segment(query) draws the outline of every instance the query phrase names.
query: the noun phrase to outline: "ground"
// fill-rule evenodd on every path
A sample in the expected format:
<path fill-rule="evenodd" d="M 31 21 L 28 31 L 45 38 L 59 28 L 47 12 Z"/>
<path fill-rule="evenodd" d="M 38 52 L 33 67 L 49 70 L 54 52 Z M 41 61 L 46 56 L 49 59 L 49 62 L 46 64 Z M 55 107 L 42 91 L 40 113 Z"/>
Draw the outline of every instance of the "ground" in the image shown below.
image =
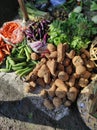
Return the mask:
<path fill-rule="evenodd" d="M 5 74 L 7 73 L 0 73 L 0 130 L 89 130 L 88 126 L 87 128 L 86 126 L 82 120 L 76 106 L 76 103 L 70 108 L 70 112 L 68 116 L 64 116 L 61 120 L 57 121 L 56 121 L 51 118 L 46 114 L 34 106 L 30 99 L 30 98 L 24 96 L 23 93 L 23 87 L 25 84 L 13 73 Z"/>

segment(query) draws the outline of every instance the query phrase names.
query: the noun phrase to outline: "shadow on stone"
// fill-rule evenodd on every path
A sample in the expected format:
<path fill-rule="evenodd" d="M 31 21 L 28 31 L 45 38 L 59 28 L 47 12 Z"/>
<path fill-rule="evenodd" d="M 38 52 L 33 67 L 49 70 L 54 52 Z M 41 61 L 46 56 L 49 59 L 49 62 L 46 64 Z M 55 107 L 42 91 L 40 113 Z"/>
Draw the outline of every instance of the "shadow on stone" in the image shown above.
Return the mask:
<path fill-rule="evenodd" d="M 52 120 L 50 117 L 43 112 L 39 110 L 39 109 L 34 106 L 28 98 L 29 97 L 26 97 L 21 100 L 9 101 L 0 101 L 0 113 L 5 116 L 9 118 L 18 120 L 31 123 L 44 125 L 49 126 L 51 126 L 55 128 L 67 130 L 89 130 L 89 128 L 87 128 L 82 120 L 75 104 L 70 108 L 70 113 L 69 115 L 62 118 L 61 120 L 57 121 Z"/>

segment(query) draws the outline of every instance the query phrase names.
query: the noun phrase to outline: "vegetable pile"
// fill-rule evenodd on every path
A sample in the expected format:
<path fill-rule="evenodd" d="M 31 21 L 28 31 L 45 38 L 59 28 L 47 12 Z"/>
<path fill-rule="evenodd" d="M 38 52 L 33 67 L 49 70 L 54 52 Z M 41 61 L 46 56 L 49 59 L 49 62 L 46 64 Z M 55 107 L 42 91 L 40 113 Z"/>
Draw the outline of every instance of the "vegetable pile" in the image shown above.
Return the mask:
<path fill-rule="evenodd" d="M 84 49 L 82 49 L 80 55 L 78 54 L 73 50 L 69 51 L 68 45 L 66 44 L 58 44 L 58 46 L 57 47 L 52 44 L 48 44 L 47 47 L 49 51 L 50 52 L 45 54 L 45 58 L 41 58 L 41 60 L 36 66 L 30 74 L 26 77 L 26 81 L 28 81 L 29 85 L 26 86 L 25 91 L 30 92 L 35 90 L 36 86 L 37 85 L 42 87 L 42 90 L 39 95 L 43 97 L 44 99 L 44 106 L 48 108 L 48 109 L 52 109 L 60 107 L 63 103 L 66 106 L 70 106 L 76 99 L 80 90 L 89 84 L 92 79 L 94 75 L 94 74 L 93 70 L 95 66 L 93 61 L 90 60 L 90 55 L 88 51 Z M 32 59 L 34 59 L 34 61 L 36 56 L 36 60 L 40 57 L 39 56 L 37 53 L 32 53 Z M 46 88 L 47 85 L 49 85 L 49 89 Z"/>
<path fill-rule="evenodd" d="M 8 22 L 3 25 L 0 30 L 0 63 L 4 61 L 5 66 L 1 66 L 0 72 L 15 72 L 20 78 L 25 80 L 28 84 L 25 88 L 25 92 L 32 92 L 40 87 L 42 88 L 38 96 L 42 97 L 44 100 L 43 104 L 47 109 L 52 110 L 55 108 L 59 108 L 62 104 L 63 106 L 68 107 L 72 105 L 76 101 L 77 97 L 81 90 L 89 84 L 95 78 L 96 72 L 96 67 L 94 61 L 91 61 L 91 54 L 89 50 L 91 44 L 93 39 L 97 36 L 97 24 L 90 20 L 89 20 L 87 16 L 82 13 L 83 9 L 81 5 L 74 8 L 69 7 L 70 2 L 74 7 L 75 1 L 73 5 L 73 0 L 72 0 L 59 7 L 52 11 L 56 11 L 51 14 L 51 10 L 49 13 L 52 20 L 48 20 L 45 14 L 49 14 L 46 12 L 39 10 L 35 6 L 30 4 L 31 3 L 26 3 L 27 10 L 30 17 L 32 21 L 28 26 L 22 26 L 18 21 L 14 21 Z M 95 3 L 92 3 L 91 10 L 96 10 L 96 6 Z M 95 45 L 93 49 L 93 55 L 95 51 Z M 65 5 L 69 8 L 67 10 Z M 59 8 L 62 11 L 58 11 Z M 72 9 L 72 12 L 69 11 Z M 52 17 L 56 19 L 52 19 Z M 36 18 L 39 17 L 39 19 Z"/>

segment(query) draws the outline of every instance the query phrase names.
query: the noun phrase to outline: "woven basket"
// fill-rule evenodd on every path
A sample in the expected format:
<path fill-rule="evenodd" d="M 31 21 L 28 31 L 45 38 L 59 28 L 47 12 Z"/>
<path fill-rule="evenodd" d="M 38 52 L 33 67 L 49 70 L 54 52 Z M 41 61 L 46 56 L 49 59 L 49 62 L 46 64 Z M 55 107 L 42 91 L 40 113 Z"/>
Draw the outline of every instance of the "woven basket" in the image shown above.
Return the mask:
<path fill-rule="evenodd" d="M 86 87 L 82 90 L 77 101 L 77 105 L 82 118 L 87 126 L 92 130 L 97 130 L 97 111 L 96 113 L 97 109 L 97 80 L 92 81 L 87 87 Z"/>
<path fill-rule="evenodd" d="M 90 57 L 93 62 L 94 60 L 94 62 L 97 67 L 97 38 L 96 36 L 92 43 L 90 49 Z"/>

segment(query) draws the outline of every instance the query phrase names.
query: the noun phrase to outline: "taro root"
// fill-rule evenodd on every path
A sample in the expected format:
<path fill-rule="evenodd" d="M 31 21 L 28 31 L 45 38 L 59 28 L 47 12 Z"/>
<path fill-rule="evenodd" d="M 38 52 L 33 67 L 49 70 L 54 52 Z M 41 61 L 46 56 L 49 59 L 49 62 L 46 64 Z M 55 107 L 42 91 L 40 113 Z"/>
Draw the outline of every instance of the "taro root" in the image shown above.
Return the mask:
<path fill-rule="evenodd" d="M 44 88 L 43 91 L 42 89 L 39 95 L 44 98 L 47 96 L 47 92 Z"/>
<path fill-rule="evenodd" d="M 71 106 L 72 102 L 70 100 L 66 100 L 64 104 L 65 107 L 67 107 Z"/>

